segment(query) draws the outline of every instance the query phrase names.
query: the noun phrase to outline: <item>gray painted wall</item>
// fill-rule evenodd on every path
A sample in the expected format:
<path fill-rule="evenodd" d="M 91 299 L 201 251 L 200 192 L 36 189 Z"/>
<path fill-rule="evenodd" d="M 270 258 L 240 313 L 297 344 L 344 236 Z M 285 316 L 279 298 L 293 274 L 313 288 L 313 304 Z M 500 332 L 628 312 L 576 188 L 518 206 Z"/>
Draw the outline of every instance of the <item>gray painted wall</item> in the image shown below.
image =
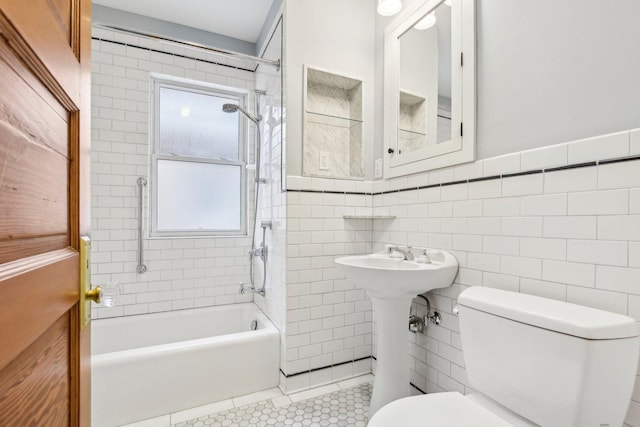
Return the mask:
<path fill-rule="evenodd" d="M 591 136 L 640 127 L 640 3 L 636 0 L 603 1 L 599 0 L 480 0 L 477 11 L 478 85 L 478 125 L 477 129 L 478 157 L 482 158 L 570 141 Z"/>
<path fill-rule="evenodd" d="M 156 19 L 94 4 L 92 6 L 93 19 L 93 24 L 100 24 L 113 26 L 126 29 L 131 29 L 149 34 L 162 36 L 173 39 L 203 44 L 204 45 L 251 55 L 256 55 L 256 44 L 174 23 Z"/>

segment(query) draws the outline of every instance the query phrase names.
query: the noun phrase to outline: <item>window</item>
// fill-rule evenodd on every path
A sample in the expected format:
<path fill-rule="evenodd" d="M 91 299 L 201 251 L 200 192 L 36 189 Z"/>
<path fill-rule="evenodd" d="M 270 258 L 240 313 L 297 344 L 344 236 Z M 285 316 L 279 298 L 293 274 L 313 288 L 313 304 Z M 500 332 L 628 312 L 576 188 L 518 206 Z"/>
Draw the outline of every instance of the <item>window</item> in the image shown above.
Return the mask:
<path fill-rule="evenodd" d="M 238 114 L 224 113 L 221 106 L 226 103 L 244 105 L 246 95 L 231 88 L 184 80 L 151 76 L 152 89 L 151 188 L 151 235 L 157 237 L 168 236 L 203 236 L 244 234 L 246 228 L 245 189 L 245 165 L 244 144 L 246 129 L 243 118 Z"/>

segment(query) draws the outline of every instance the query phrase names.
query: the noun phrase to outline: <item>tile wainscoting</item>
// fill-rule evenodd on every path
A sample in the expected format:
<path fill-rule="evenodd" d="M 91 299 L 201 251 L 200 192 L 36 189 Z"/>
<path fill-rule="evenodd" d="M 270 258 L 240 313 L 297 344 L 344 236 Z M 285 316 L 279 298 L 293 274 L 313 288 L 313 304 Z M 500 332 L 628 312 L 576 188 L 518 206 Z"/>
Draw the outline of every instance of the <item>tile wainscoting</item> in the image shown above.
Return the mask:
<path fill-rule="evenodd" d="M 429 325 L 425 334 L 408 334 L 411 345 L 411 382 L 426 392 L 445 391 L 471 392 L 466 376 L 457 319 L 452 313 L 458 295 L 466 286 L 489 286 L 548 297 L 625 314 L 640 320 L 640 129 L 628 131 L 516 153 L 426 173 L 377 182 L 354 182 L 302 177 L 288 177 L 288 195 L 310 202 L 318 200 L 344 200 L 344 206 L 333 205 L 334 212 L 396 218 L 392 219 L 341 219 L 345 226 L 357 226 L 359 234 L 339 243 L 354 250 L 363 237 L 369 242 L 360 253 L 381 250 L 386 243 L 432 247 L 448 250 L 457 257 L 461 268 L 452 287 L 427 294 L 432 304 L 444 317 L 441 326 Z M 640 389 L 637 385 L 626 420 L 628 426 L 640 426 Z M 317 222 L 307 237 L 329 239 L 324 222 Z M 306 203 L 301 203 L 301 217 L 308 218 L 315 210 L 304 211 Z M 348 282 L 337 269 L 334 282 Z M 427 310 L 419 298 L 415 303 L 420 311 Z M 329 223 L 338 228 L 339 217 Z"/>

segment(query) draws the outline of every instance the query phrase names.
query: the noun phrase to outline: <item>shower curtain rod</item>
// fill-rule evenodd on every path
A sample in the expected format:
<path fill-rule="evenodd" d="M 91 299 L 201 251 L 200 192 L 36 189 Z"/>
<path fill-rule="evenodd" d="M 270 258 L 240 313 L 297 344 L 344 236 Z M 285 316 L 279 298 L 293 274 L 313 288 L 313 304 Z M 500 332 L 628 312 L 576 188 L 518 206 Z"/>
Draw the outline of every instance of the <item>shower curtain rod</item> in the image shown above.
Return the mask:
<path fill-rule="evenodd" d="M 171 39 L 156 35 L 119 27 L 103 24 L 94 24 L 94 26 L 99 28 L 142 36 L 154 39 L 164 43 L 199 50 L 203 50 L 212 54 L 240 60 L 245 60 L 262 64 L 274 66 L 278 71 L 280 68 L 280 60 L 271 60 L 250 55 L 223 49 L 210 47 L 202 44 L 175 39 Z"/>

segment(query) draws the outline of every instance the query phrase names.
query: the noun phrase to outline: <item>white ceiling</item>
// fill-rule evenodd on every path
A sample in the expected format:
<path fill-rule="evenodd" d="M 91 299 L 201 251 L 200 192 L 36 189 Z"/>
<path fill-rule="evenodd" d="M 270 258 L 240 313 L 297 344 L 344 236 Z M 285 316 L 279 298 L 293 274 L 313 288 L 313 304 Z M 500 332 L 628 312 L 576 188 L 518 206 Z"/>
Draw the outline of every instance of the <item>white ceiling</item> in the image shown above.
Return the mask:
<path fill-rule="evenodd" d="M 93 3 L 104 6 L 179 24 L 254 43 L 257 41 L 261 29 L 274 0 L 135 0 L 93 0 Z"/>

